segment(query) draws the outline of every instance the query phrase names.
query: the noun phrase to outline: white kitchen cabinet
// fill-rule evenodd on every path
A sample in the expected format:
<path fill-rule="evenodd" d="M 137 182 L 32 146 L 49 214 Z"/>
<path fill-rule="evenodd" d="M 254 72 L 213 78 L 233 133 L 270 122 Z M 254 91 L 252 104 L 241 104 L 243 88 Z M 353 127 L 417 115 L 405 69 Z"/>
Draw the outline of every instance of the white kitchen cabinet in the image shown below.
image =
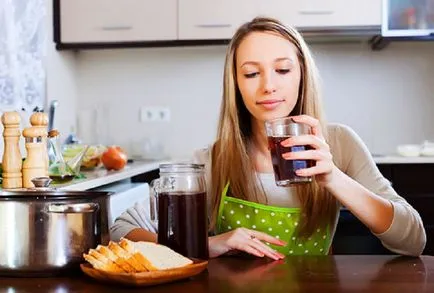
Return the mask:
<path fill-rule="evenodd" d="M 235 31 L 241 24 L 250 20 L 257 14 L 257 7 L 256 0 L 178 0 L 179 18 L 178 27 L 179 39 L 183 40 L 214 39 L 230 39 Z"/>
<path fill-rule="evenodd" d="M 96 43 L 129 42 L 168 40 L 175 40 L 177 37 L 177 0 L 69 0 L 56 0 L 60 2 L 59 16 L 60 26 L 60 43 Z"/>
<path fill-rule="evenodd" d="M 112 192 L 112 195 L 110 195 L 109 202 L 110 207 L 108 223 L 112 226 L 117 217 L 118 217 L 128 209 L 132 207 L 137 203 L 141 203 L 143 202 L 147 205 L 149 205 L 149 184 L 145 183 L 132 183 L 128 180 L 124 180 L 92 189 L 94 191 L 99 191 Z"/>
<path fill-rule="evenodd" d="M 326 27 L 349 27 L 372 26 L 381 26 L 381 14 L 382 0 L 269 0 L 267 5 L 261 8 L 265 14 L 275 17 L 279 19 L 286 24 L 294 26 L 298 28 L 316 28 L 320 29 Z"/>
<path fill-rule="evenodd" d="M 381 0 L 266 0 L 222 0 L 218 1 L 212 0 L 179 0 L 179 20 L 178 25 L 179 39 L 227 39 L 231 38 L 235 30 L 243 23 L 250 20 L 256 16 L 268 16 L 276 18 L 287 24 L 301 29 L 306 28 L 313 28 L 318 29 L 336 27 L 381 26 Z"/>
<path fill-rule="evenodd" d="M 58 48 L 79 48 L 112 46 L 116 47 L 129 46 L 134 44 L 152 46 L 156 43 L 167 45 L 184 43 L 175 41 L 196 40 L 226 40 L 232 38 L 235 31 L 240 25 L 258 16 L 268 16 L 276 18 L 303 31 L 339 28 L 355 28 L 381 26 L 381 16 L 382 0 L 217 0 L 65 0 L 54 0 L 54 14 L 55 32 L 54 37 Z"/>

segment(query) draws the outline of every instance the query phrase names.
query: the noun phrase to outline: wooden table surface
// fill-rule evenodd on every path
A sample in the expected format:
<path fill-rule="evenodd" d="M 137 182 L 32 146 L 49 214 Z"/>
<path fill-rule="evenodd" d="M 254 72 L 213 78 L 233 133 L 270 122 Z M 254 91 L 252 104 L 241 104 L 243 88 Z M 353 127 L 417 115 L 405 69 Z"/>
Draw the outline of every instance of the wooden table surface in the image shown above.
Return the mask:
<path fill-rule="evenodd" d="M 379 292 L 383 293 L 394 292 L 434 292 L 434 256 L 423 256 L 419 258 L 396 256 L 380 256 L 368 255 L 364 256 L 342 255 L 332 256 L 312 257 L 308 256 L 298 257 L 288 257 L 281 261 L 272 261 L 265 259 L 257 259 L 242 257 L 224 257 L 210 260 L 208 270 L 193 278 L 173 283 L 144 288 L 133 288 L 117 285 L 112 285 L 101 283 L 79 273 L 65 277 L 39 278 L 0 278 L 0 292 L 51 292 L 55 293 L 82 292 L 96 293 L 101 292 L 161 292 L 178 293 L 189 292 L 193 293 L 208 292 L 283 292 L 287 293 L 314 292 L 324 293 L 329 292 Z"/>

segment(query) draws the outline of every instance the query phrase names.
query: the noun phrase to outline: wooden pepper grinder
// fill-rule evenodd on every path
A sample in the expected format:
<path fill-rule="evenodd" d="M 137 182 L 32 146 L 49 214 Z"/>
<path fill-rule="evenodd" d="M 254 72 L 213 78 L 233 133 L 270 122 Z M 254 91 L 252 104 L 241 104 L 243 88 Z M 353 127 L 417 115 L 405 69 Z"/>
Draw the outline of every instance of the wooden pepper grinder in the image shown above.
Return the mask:
<path fill-rule="evenodd" d="M 4 149 L 2 161 L 2 165 L 3 171 L 2 175 L 3 179 L 3 188 L 8 189 L 22 188 L 22 175 L 21 171 L 22 167 L 22 158 L 19 146 L 20 132 L 20 115 L 16 112 L 6 112 L 2 115 L 1 119 L 4 129 L 3 135 L 4 137 Z"/>
<path fill-rule="evenodd" d="M 46 135 L 46 131 L 39 127 L 32 126 L 24 129 L 23 134 L 26 142 L 25 145 L 27 152 L 27 156 L 23 163 L 22 173 L 23 175 L 23 188 L 31 188 L 35 185 L 30 181 L 34 178 L 39 177 L 46 177 L 45 149 L 46 150 L 43 140 L 44 135 Z"/>
<path fill-rule="evenodd" d="M 30 120 L 31 125 L 35 127 L 39 128 L 44 131 L 44 135 L 42 137 L 42 142 L 44 146 L 45 170 L 46 172 L 45 176 L 48 176 L 49 159 L 48 155 L 47 140 L 47 134 L 48 128 L 47 130 L 48 122 L 48 116 L 46 113 L 40 112 L 36 112 L 31 115 Z"/>

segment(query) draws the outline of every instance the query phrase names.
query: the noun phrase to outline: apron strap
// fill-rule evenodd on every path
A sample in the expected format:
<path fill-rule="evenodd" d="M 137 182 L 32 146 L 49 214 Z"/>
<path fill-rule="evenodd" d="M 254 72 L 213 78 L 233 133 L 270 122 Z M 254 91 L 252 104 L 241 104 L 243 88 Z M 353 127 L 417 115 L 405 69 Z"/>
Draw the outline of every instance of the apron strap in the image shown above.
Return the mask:
<path fill-rule="evenodd" d="M 220 201 L 219 206 L 218 214 L 217 219 L 217 231 L 221 231 L 221 217 L 223 213 L 223 209 L 226 196 L 229 189 L 229 181 L 225 186 L 222 192 Z"/>

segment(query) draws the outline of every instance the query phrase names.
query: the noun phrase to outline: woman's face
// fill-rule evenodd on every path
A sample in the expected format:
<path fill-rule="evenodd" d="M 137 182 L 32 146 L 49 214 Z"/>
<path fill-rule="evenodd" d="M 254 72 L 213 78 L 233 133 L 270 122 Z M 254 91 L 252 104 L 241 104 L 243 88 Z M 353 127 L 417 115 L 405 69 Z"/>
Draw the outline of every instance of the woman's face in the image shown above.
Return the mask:
<path fill-rule="evenodd" d="M 236 52 L 236 63 L 237 81 L 245 106 L 254 118 L 261 123 L 270 119 L 288 116 L 295 106 L 297 101 L 300 81 L 300 67 L 297 55 L 296 47 L 288 40 L 272 32 L 252 32 L 245 37 L 240 44 Z"/>

